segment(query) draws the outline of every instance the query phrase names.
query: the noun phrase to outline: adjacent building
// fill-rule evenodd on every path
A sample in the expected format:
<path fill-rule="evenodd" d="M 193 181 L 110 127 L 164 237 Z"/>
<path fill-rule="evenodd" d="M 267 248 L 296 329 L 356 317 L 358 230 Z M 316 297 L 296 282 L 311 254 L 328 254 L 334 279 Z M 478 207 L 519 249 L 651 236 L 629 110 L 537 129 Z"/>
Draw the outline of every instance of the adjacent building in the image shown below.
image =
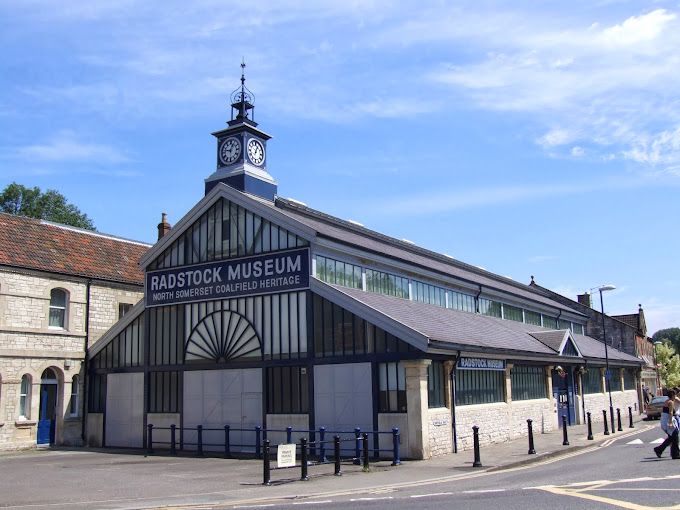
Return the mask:
<path fill-rule="evenodd" d="M 588 315 L 545 295 L 542 291 L 381 233 L 277 196 L 277 183 L 267 170 L 267 143 L 270 138 L 253 119 L 254 104 L 243 82 L 232 98 L 232 118 L 225 129 L 217 131 L 216 171 L 205 180 L 205 196 L 140 259 L 146 285 L 144 299 L 89 349 L 87 441 L 94 446 L 143 447 L 149 424 L 157 430 L 156 441 L 168 441 L 167 427 L 178 426 L 180 447 L 195 449 L 199 424 L 205 444 L 222 445 L 227 424 L 233 445 L 251 444 L 254 427 L 281 430 L 290 425 L 298 437 L 323 427 L 328 431 L 389 431 L 400 428 L 403 456 L 422 459 L 472 447 L 472 425 L 480 426 L 481 443 L 498 442 L 526 434 L 528 418 L 538 433 L 581 421 L 590 410 L 596 420 L 610 404 L 605 389 L 605 345 L 587 334 Z M 609 348 L 610 384 L 615 407 L 637 406 L 640 359 L 615 347 Z M 371 447 L 389 448 L 391 437 L 371 434 Z"/>
<path fill-rule="evenodd" d="M 83 419 L 87 372 L 83 362 L 90 347 L 143 297 L 143 277 L 137 260 L 151 247 L 146 244 L 40 220 L 0 213 L 0 449 L 14 449 L 48 445 L 76 445 L 84 443 Z"/>

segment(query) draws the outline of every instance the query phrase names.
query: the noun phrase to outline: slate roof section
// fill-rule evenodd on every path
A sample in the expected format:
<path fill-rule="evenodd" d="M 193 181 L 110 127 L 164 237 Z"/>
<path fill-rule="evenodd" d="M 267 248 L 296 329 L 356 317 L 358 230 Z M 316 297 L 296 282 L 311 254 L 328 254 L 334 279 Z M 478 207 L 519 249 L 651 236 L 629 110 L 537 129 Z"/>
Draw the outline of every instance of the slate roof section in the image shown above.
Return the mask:
<path fill-rule="evenodd" d="M 639 326 L 639 315 L 637 312 L 636 314 L 618 315 L 610 316 L 613 318 L 635 329 L 636 331 L 640 329 Z"/>
<path fill-rule="evenodd" d="M 567 330 L 553 330 L 549 331 L 535 332 L 530 333 L 531 335 L 542 343 L 559 353 L 562 345 L 564 341 L 567 334 Z"/>
<path fill-rule="evenodd" d="M 558 356 L 559 345 L 554 349 L 535 338 L 532 334 L 547 334 L 563 340 L 566 330 L 551 330 L 527 324 L 455 310 L 409 300 L 325 283 L 313 278 L 314 286 L 325 285 L 349 297 L 362 305 L 377 311 L 397 322 L 428 338 L 432 342 L 449 345 L 453 348 L 487 349 L 501 352 L 522 354 L 529 353 L 533 356 Z M 574 341 L 584 357 L 604 359 L 604 345 L 592 338 L 586 336 L 573 334 Z M 641 360 L 609 347 L 609 359 L 613 360 L 639 364 Z M 568 357 L 573 361 L 579 358 Z"/>
<path fill-rule="evenodd" d="M 0 213 L 0 265 L 51 272 L 65 275 L 91 278 L 137 285 L 143 285 L 144 279 L 138 260 L 152 245 L 36 219 Z"/>
<path fill-rule="evenodd" d="M 275 204 L 261 200 L 264 205 L 274 208 L 288 217 L 314 229 L 318 236 L 395 259 L 481 286 L 487 290 L 496 290 L 545 305 L 556 310 L 562 310 L 578 316 L 585 316 L 576 310 L 551 299 L 542 293 L 535 291 L 529 286 L 475 267 L 454 259 L 371 230 L 309 208 L 301 204 L 278 198 Z"/>

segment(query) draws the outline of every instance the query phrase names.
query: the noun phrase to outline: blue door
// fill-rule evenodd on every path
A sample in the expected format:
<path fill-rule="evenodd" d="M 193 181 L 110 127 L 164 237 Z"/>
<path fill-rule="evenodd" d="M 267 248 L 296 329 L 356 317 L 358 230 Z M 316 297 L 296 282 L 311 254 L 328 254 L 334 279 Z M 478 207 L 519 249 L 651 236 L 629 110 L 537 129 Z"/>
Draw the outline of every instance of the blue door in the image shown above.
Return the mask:
<path fill-rule="evenodd" d="M 57 384 L 41 384 L 41 390 L 40 409 L 37 434 L 37 444 L 55 444 L 55 439 L 56 406 Z"/>
<path fill-rule="evenodd" d="M 561 376 L 553 369 L 552 374 L 553 397 L 557 403 L 558 422 L 558 426 L 562 428 L 562 417 L 565 416 L 567 425 L 573 424 L 575 420 L 574 398 L 572 385 L 571 383 L 572 379 L 570 369 L 566 369 Z"/>

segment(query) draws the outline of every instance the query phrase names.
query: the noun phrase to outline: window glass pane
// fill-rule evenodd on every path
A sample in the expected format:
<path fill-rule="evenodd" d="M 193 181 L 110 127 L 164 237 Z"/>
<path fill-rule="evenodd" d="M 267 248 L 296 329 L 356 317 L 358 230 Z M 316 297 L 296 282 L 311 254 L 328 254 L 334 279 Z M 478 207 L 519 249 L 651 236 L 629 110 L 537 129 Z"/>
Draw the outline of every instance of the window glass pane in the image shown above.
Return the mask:
<path fill-rule="evenodd" d="M 503 315 L 504 319 L 508 320 L 512 320 L 518 322 L 523 322 L 523 312 L 522 308 L 506 304 L 503 304 Z"/>
<path fill-rule="evenodd" d="M 541 326 L 541 314 L 537 312 L 528 310 L 524 310 L 525 318 L 525 322 L 528 324 L 534 325 Z"/>
<path fill-rule="evenodd" d="M 557 318 L 545 315 L 543 315 L 543 327 L 550 329 L 558 329 L 557 324 Z"/>
<path fill-rule="evenodd" d="M 527 400 L 532 399 L 547 398 L 547 388 L 545 372 L 542 366 L 529 366 L 517 365 L 511 368 L 511 388 L 513 400 Z"/>
<path fill-rule="evenodd" d="M 379 375 L 379 412 L 406 412 L 405 377 L 405 371 L 403 365 L 397 362 L 391 363 L 380 363 L 378 367 Z"/>
<path fill-rule="evenodd" d="M 505 372 L 501 371 L 469 370 L 456 370 L 455 375 L 455 387 L 456 405 L 469 405 L 487 403 L 500 402 L 504 402 L 504 392 Z"/>

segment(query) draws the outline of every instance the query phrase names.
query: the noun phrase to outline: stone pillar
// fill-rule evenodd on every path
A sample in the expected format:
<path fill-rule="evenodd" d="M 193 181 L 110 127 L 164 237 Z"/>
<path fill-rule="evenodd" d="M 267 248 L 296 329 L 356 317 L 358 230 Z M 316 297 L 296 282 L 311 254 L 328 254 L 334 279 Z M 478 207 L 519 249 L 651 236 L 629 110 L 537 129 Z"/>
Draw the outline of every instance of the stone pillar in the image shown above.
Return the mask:
<path fill-rule="evenodd" d="M 558 403 L 555 399 L 553 394 L 552 379 L 552 372 L 555 367 L 553 366 L 545 366 L 546 376 L 546 380 L 548 396 L 551 406 L 553 410 L 552 417 L 552 430 L 557 430 L 559 426 L 558 425 L 558 416 L 557 407 Z"/>
<path fill-rule="evenodd" d="M 401 361 L 405 369 L 407 401 L 408 445 L 408 457 L 421 460 L 430 458 L 428 407 L 428 366 L 433 362 L 430 360 Z"/>

